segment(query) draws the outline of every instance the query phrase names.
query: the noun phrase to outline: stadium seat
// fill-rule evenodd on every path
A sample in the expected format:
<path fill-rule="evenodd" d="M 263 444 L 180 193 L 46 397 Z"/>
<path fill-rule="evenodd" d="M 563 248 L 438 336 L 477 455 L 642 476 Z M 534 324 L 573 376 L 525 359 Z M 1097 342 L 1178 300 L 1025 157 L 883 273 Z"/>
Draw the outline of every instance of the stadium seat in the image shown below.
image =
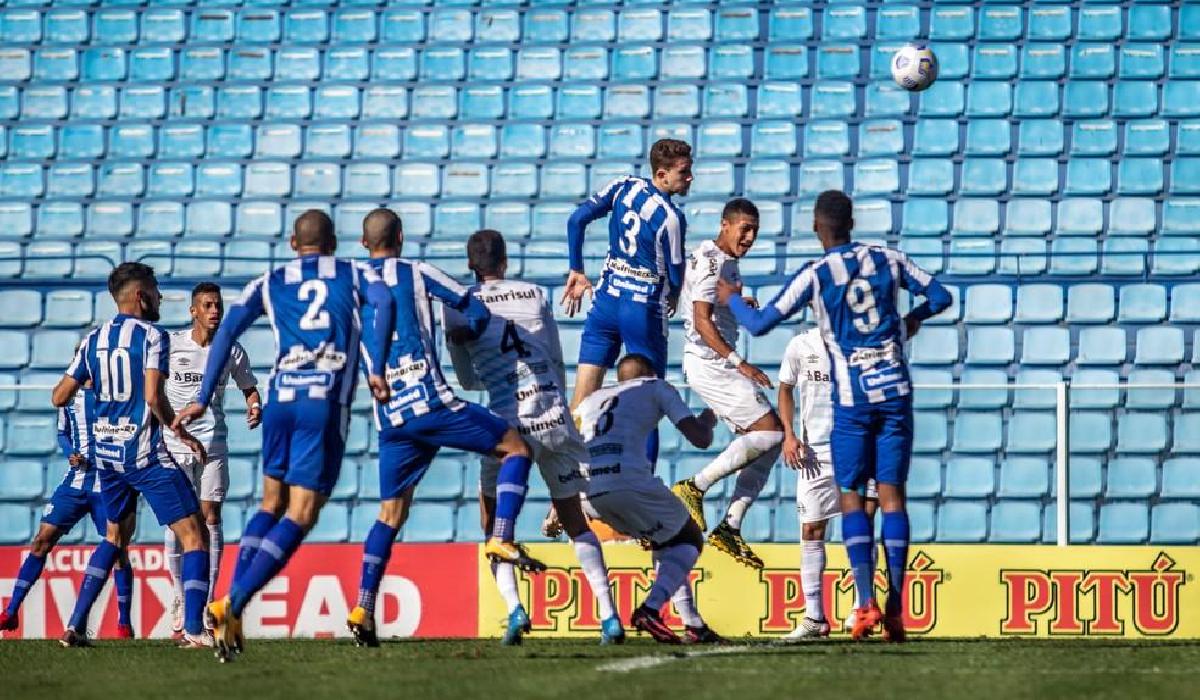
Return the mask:
<path fill-rule="evenodd" d="M 1156 413 L 1128 412 L 1118 418 L 1117 441 L 1116 449 L 1118 453 L 1156 453 L 1167 448 L 1168 438 L 1166 420 L 1164 416 Z"/>
<path fill-rule="evenodd" d="M 238 206 L 234 234 L 238 235 L 272 237 L 279 237 L 282 233 L 281 209 L 279 203 L 267 202 L 247 202 Z"/>
<path fill-rule="evenodd" d="M 839 161 L 827 160 L 810 160 L 802 164 L 799 169 L 797 188 L 799 195 L 814 197 L 829 189 L 845 189 L 845 174 L 843 166 Z M 761 191 L 765 194 L 772 190 L 779 195 L 790 190 L 790 185 L 785 186 L 790 175 L 790 168 L 786 168 L 784 163 L 779 161 L 760 161 L 764 173 L 769 172 L 771 178 L 770 182 L 759 183 L 767 188 Z"/>
<path fill-rule="evenodd" d="M 172 238 L 184 233 L 184 206 L 178 202 L 153 202 L 144 204 L 138 208 L 136 232 L 137 238 Z"/>
<path fill-rule="evenodd" d="M 1183 361 L 1184 353 L 1184 341 L 1183 330 L 1179 328 L 1160 327 L 1138 329 L 1136 339 L 1136 348 L 1134 362 L 1140 365 L 1151 365 L 1160 364 L 1171 365 Z"/>
<path fill-rule="evenodd" d="M 1066 318 L 1067 322 L 1072 324 L 1089 323 L 1108 323 L 1113 319 L 1116 311 L 1115 295 L 1112 287 L 1104 284 L 1078 284 L 1069 286 Z"/>
<path fill-rule="evenodd" d="M 1009 393 L 1007 389 L 998 388 L 994 385 L 1005 385 L 1009 383 L 1008 373 L 1004 370 L 996 369 L 984 369 L 971 367 L 963 370 L 959 382 L 959 392 L 958 407 L 965 409 L 999 409 L 1009 405 Z"/>
<path fill-rule="evenodd" d="M 9 289 L 0 291 L 0 307 L 5 309 L 4 319 L 0 319 L 0 324 L 5 328 L 31 328 L 39 326 L 43 322 L 42 305 L 42 294 L 35 290 Z"/>
<path fill-rule="evenodd" d="M 0 542 L 11 545 L 27 544 L 33 534 L 34 521 L 33 514 L 29 506 L 22 504 L 0 504 Z"/>
<path fill-rule="evenodd" d="M 1030 501 L 1015 501 L 1005 500 L 996 503 L 991 509 L 989 542 L 1013 543 L 1022 542 L 1030 543 L 1035 542 L 1041 537 L 1042 530 L 1041 515 L 1042 506 L 1040 502 Z"/>
<path fill-rule="evenodd" d="M 1002 498 L 1042 498 L 1049 493 L 1051 474 L 1050 466 L 1044 457 L 1010 456 L 1000 463 L 999 485 L 995 494 Z"/>
<path fill-rule="evenodd" d="M 967 352 L 965 361 L 969 364 L 979 365 L 1008 364 L 1014 360 L 1015 353 L 1013 333 L 1011 329 L 1006 327 L 975 327 L 967 330 Z"/>
<path fill-rule="evenodd" d="M 700 156 L 705 157 L 734 157 L 742 155 L 743 145 L 742 131 L 740 125 L 733 123 L 716 122 L 703 125 L 699 127 L 697 149 Z M 624 152 L 617 152 L 606 155 L 621 157 L 636 157 L 641 155 L 642 149 L 641 129 L 634 132 L 637 146 L 636 152 L 629 152 L 634 149 L 628 149 Z M 698 177 L 696 184 L 703 188 L 704 184 Z M 793 132 L 793 151 L 794 149 L 794 130 Z"/>
<path fill-rule="evenodd" d="M 1023 388 L 1014 391 L 1013 407 L 1020 409 L 1052 409 L 1056 407 L 1056 394 L 1054 386 L 1065 379 L 1062 372 L 1059 368 L 1050 369 L 1023 367 L 1016 373 L 1015 384 Z"/>
<path fill-rule="evenodd" d="M 911 361 L 915 364 L 935 365 L 954 364 L 959 360 L 959 330 L 955 328 L 942 328 L 933 327 L 925 329 L 911 341 Z"/>
<path fill-rule="evenodd" d="M 974 238 L 954 238 L 950 241 L 949 250 L 949 262 L 947 266 L 947 272 L 955 275 L 969 275 L 980 276 L 990 274 L 996 270 L 996 245 L 994 241 Z"/>
<path fill-rule="evenodd" d="M 1021 48 L 1021 64 L 1020 75 L 1021 79 L 1043 79 L 1056 80 L 1061 79 L 1066 71 L 1066 51 L 1064 47 L 1056 44 L 1028 43 Z"/>
<path fill-rule="evenodd" d="M 897 161 L 888 159 L 859 160 L 853 166 L 854 192 L 857 196 L 884 195 L 896 192 L 899 188 L 899 167 Z"/>
<path fill-rule="evenodd" d="M 913 449 L 915 453 L 938 453 L 945 449 L 948 443 L 946 414 L 941 411 L 915 411 L 914 416 L 914 445 Z"/>
<path fill-rule="evenodd" d="M 1006 155 L 1010 149 L 1010 128 L 1007 120 L 995 119 L 974 119 L 969 122 L 967 126 L 965 153 L 972 155 Z"/>
<path fill-rule="evenodd" d="M 1157 323 L 1165 319 L 1167 315 L 1167 291 L 1165 287 L 1153 284 L 1135 284 L 1122 286 L 1119 294 L 1120 302 L 1118 320 L 1123 323 Z"/>
<path fill-rule="evenodd" d="M 1030 328 L 1023 333 L 1021 363 L 1027 365 L 1063 365 L 1070 359 L 1070 331 L 1065 328 Z"/>
<path fill-rule="evenodd" d="M 1097 268 L 1097 247 L 1095 241 L 1066 238 L 1059 238 L 1051 242 L 1050 252 L 1052 256 L 1050 274 L 1080 275 L 1089 274 L 1095 272 Z"/>
<path fill-rule="evenodd" d="M 1070 396 L 1070 403 L 1072 408 L 1103 408 L 1108 409 L 1116 407 L 1120 401 L 1120 376 L 1115 370 L 1099 369 L 1077 369 L 1072 376 L 1072 390 Z"/>
<path fill-rule="evenodd" d="M 811 157 L 834 156 L 845 155 L 849 153 L 849 131 L 847 125 L 841 122 L 810 121 L 805 124 L 804 133 L 804 155 Z"/>
<path fill-rule="evenodd" d="M 1145 542 L 1149 534 L 1148 509 L 1144 503 L 1105 503 L 1099 511 L 1097 542 L 1103 544 L 1139 544 Z"/>
<path fill-rule="evenodd" d="M 1049 412 L 1015 412 L 1008 420 L 1006 428 L 1008 432 L 1006 442 L 1007 451 L 1011 454 L 1036 453 L 1044 453 L 1053 449 L 1057 442 L 1055 415 Z"/>
<path fill-rule="evenodd" d="M 414 504 L 402 533 L 402 542 L 447 542 L 454 540 L 455 512 L 455 506 L 450 504 L 432 503 L 421 502 Z"/>
<path fill-rule="evenodd" d="M 914 408 L 944 409 L 954 405 L 954 389 L 948 388 L 953 382 L 953 374 L 948 370 L 921 368 L 912 368 L 911 375 L 913 384 Z M 936 387 L 932 387 L 927 385 L 943 385 Z"/>
<path fill-rule="evenodd" d="M 22 413 L 8 417 L 6 424 L 4 443 L 6 455 L 19 457 L 48 455 L 56 451 L 56 420 L 54 415 L 30 415 Z M 57 367 L 65 367 L 70 361 L 70 351 L 76 342 L 72 339 L 67 361 Z"/>
<path fill-rule="evenodd" d="M 937 540 L 944 542 L 983 542 L 987 535 L 987 504 L 973 501 L 955 501 L 943 502 L 937 511 Z"/>
<path fill-rule="evenodd" d="M 1188 503 L 1159 503 L 1152 508 L 1151 516 L 1150 542 L 1158 544 L 1195 544 L 1200 538 L 1200 506 Z"/>
<path fill-rule="evenodd" d="M 933 158 L 929 159 L 921 158 L 913 161 L 910 165 L 908 173 L 908 185 L 907 190 L 908 194 L 941 196 L 949 194 L 954 188 L 954 165 L 949 159 Z"/>
<path fill-rule="evenodd" d="M 1120 328 L 1084 328 L 1079 332 L 1076 362 L 1081 365 L 1115 365 L 1123 363 L 1126 359 L 1127 355 L 1126 337 L 1125 330 Z M 1182 335 L 1179 339 L 1179 354 L 1182 359 Z M 1152 329 L 1142 329 L 1139 334 L 1146 331 Z"/>
<path fill-rule="evenodd" d="M 995 463 L 991 458 L 975 457 L 958 457 L 948 460 L 946 467 L 944 495 L 950 497 L 960 497 L 973 498 L 990 496 L 994 490 L 994 481 Z"/>
<path fill-rule="evenodd" d="M 991 412 L 963 411 L 956 416 L 954 423 L 952 451 L 959 453 L 993 452 L 1000 449 L 1002 440 L 1001 419 L 1000 415 Z"/>
<path fill-rule="evenodd" d="M 1063 288 L 1057 285 L 1045 284 L 1024 284 L 1017 287 L 1016 302 L 1016 307 L 1014 319 L 1017 323 L 1056 323 L 1062 319 L 1064 303 L 1063 294 Z"/>
<path fill-rule="evenodd" d="M 751 129 L 751 157 L 793 156 L 797 153 L 797 135 L 795 125 L 787 121 L 767 121 L 754 124 Z M 741 145 L 739 137 L 737 147 L 736 155 L 740 155 Z"/>
<path fill-rule="evenodd" d="M 1145 457 L 1120 457 L 1108 462 L 1105 494 L 1105 498 L 1145 498 L 1157 492 L 1157 467 L 1153 459 Z"/>
<path fill-rule="evenodd" d="M 1013 310 L 1012 288 L 1008 285 L 996 284 L 976 284 L 969 287 L 966 294 L 964 315 L 963 320 L 970 324 L 1006 324 L 1012 318 Z"/>

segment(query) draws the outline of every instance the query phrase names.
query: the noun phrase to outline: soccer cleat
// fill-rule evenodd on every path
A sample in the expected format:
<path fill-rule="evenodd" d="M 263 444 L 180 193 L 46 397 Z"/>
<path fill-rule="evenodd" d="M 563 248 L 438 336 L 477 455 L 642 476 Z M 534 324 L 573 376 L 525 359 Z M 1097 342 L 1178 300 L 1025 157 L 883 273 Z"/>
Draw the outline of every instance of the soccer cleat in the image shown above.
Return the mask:
<path fill-rule="evenodd" d="M 907 637 L 903 622 L 902 615 L 885 615 L 882 620 L 882 637 L 885 642 L 898 643 L 904 643 Z"/>
<path fill-rule="evenodd" d="M 64 633 L 60 639 L 60 643 L 63 647 L 70 648 L 80 648 L 93 646 L 85 633 L 78 632 L 72 628 L 68 628 Z"/>
<path fill-rule="evenodd" d="M 17 614 L 10 616 L 7 611 L 0 611 L 0 631 L 13 631 L 17 629 L 19 622 Z"/>
<path fill-rule="evenodd" d="M 601 629 L 601 645 L 619 645 L 624 643 L 625 639 L 625 631 L 619 617 L 615 616 L 606 619 L 602 622 Z"/>
<path fill-rule="evenodd" d="M 222 664 L 231 661 L 235 653 L 241 653 L 244 646 L 244 641 L 241 634 L 241 620 L 232 614 L 230 597 L 226 596 L 218 600 L 215 600 L 207 606 L 206 611 L 215 642 L 215 656 Z"/>
<path fill-rule="evenodd" d="M 867 606 L 860 608 L 855 611 L 855 622 L 851 630 L 851 638 L 856 641 L 861 641 L 872 634 L 876 626 L 880 623 L 883 618 L 882 613 L 876 601 L 872 598 Z"/>
<path fill-rule="evenodd" d="M 686 625 L 682 643 L 691 645 L 698 644 L 723 645 L 729 642 L 714 631 L 706 624 L 695 627 Z"/>
<path fill-rule="evenodd" d="M 209 630 L 204 630 L 198 634 L 190 634 L 185 631 L 182 637 L 176 644 L 177 648 L 186 649 L 212 649 L 215 645 L 215 640 L 213 635 Z"/>
<path fill-rule="evenodd" d="M 184 613 L 182 599 L 179 597 L 175 597 L 171 605 L 172 625 L 172 633 L 171 637 L 173 641 L 178 641 L 182 640 L 184 633 Z"/>
<path fill-rule="evenodd" d="M 523 606 L 518 605 L 509 615 L 505 632 L 501 639 L 502 645 L 509 646 L 521 645 L 523 636 L 531 631 L 531 622 Z"/>
<path fill-rule="evenodd" d="M 485 545 L 484 554 L 488 559 L 500 563 L 509 563 L 526 572 L 541 572 L 546 570 L 546 565 L 540 561 L 530 556 L 522 545 L 514 542 L 506 542 L 496 537 L 490 537 Z"/>
<path fill-rule="evenodd" d="M 682 640 L 663 622 L 658 612 L 643 605 L 635 609 L 631 616 L 630 624 L 634 629 L 645 632 L 658 642 L 668 644 L 681 644 Z"/>
<path fill-rule="evenodd" d="M 703 508 L 704 492 L 697 487 L 691 479 L 685 479 L 675 483 L 671 488 L 672 492 L 681 500 L 701 530 L 707 529 Z"/>
<path fill-rule="evenodd" d="M 857 609 L 851 609 L 843 624 L 843 631 L 849 633 L 855 625 L 857 617 L 856 613 Z"/>
<path fill-rule="evenodd" d="M 764 565 L 763 561 L 753 551 L 743 538 L 739 530 L 729 525 L 727 521 L 723 521 L 707 536 L 707 542 L 717 549 L 733 557 L 736 561 L 753 569 L 762 569 Z"/>
<path fill-rule="evenodd" d="M 354 636 L 356 646 L 374 648 L 380 646 L 375 627 L 373 616 L 360 606 L 356 606 L 349 614 L 347 620 L 347 627 Z"/>
<path fill-rule="evenodd" d="M 116 635 L 117 639 L 131 640 L 135 638 L 133 627 L 129 624 L 118 624 Z"/>
<path fill-rule="evenodd" d="M 831 625 L 825 620 L 817 621 L 805 616 L 793 631 L 778 640 L 781 644 L 789 644 L 805 642 L 809 640 L 827 638 L 831 631 Z"/>

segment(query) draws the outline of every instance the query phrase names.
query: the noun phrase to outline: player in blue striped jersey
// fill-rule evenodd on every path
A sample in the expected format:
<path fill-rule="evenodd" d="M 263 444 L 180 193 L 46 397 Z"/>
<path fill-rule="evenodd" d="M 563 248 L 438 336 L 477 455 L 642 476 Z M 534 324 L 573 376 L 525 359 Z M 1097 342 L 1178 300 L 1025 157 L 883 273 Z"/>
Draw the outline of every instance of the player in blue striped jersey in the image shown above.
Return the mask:
<path fill-rule="evenodd" d="M 366 347 L 370 389 L 377 399 L 386 402 L 390 395 L 380 367 L 391 343 L 393 302 L 387 288 L 369 267 L 333 256 L 337 244 L 331 219 L 320 210 L 309 210 L 296 219 L 290 244 L 298 257 L 249 283 L 214 337 L 196 401 L 180 411 L 175 422 L 181 425 L 204 414 L 213 398 L 236 339 L 259 317 L 266 314 L 275 333 L 278 355 L 270 378 L 262 424 L 263 502 L 245 526 L 229 595 L 208 605 L 215 632 L 218 658 L 226 662 L 242 645 L 240 618 L 246 605 L 285 565 L 315 523 L 338 478 L 342 462 L 361 345 Z M 364 331 L 360 311 L 365 305 L 377 308 L 376 322 Z"/>
<path fill-rule="evenodd" d="M 0 612 L 0 631 L 12 631 L 18 627 L 19 610 L 32 585 L 40 578 L 47 556 L 61 538 L 86 516 L 90 517 L 98 535 L 104 539 L 110 526 L 107 522 L 97 473 L 91 458 L 91 424 L 94 413 L 94 396 L 86 390 L 77 393 L 71 404 L 58 410 L 58 445 L 69 466 L 63 479 L 46 505 L 39 529 L 30 543 L 29 552 L 19 569 L 13 593 L 4 611 Z M 123 546 L 113 572 L 118 604 L 118 638 L 132 638 L 131 605 L 133 573 Z M 132 531 L 133 520 L 130 516 L 120 525 L 126 532 L 125 542 Z"/>
<path fill-rule="evenodd" d="M 72 619 L 61 642 L 66 646 L 86 644 L 85 620 L 89 610 L 127 540 L 127 532 L 114 526 L 134 516 L 139 493 L 147 500 L 160 525 L 172 527 L 184 550 L 185 634 L 181 646 L 198 647 L 211 645 L 203 627 L 203 607 L 207 594 L 208 559 L 205 530 L 199 515 L 199 503 L 189 482 L 171 458 L 162 438 L 162 426 L 171 424 L 175 416 L 164 391 L 170 345 L 167 334 L 153 323 L 158 320 L 161 299 L 153 269 L 141 263 L 123 263 L 115 268 L 107 281 L 118 310 L 117 315 L 88 334 L 82 341 L 70 366 L 51 394 L 56 407 L 71 405 L 80 389 L 89 381 L 94 403 L 90 456 L 97 469 L 108 524 L 106 537 L 91 556 Z M 204 460 L 204 448 L 183 429 L 176 431 L 181 442 Z"/>
<path fill-rule="evenodd" d="M 910 378 L 904 354 L 904 342 L 918 331 L 922 322 L 951 305 L 951 294 L 935 279 L 899 251 L 852 241 L 852 201 L 841 191 L 826 191 L 819 196 L 814 209 L 814 229 L 826 255 L 802 267 L 776 296 L 759 311 L 740 299 L 740 285 L 718 282 L 718 295 L 752 334 L 759 337 L 810 303 L 831 361 L 834 413 L 830 443 L 836 481 L 842 490 L 843 536 L 855 578 L 858 602 L 852 636 L 861 640 L 882 620 L 885 640 L 903 641 L 905 635 L 901 617 L 901 601 L 909 537 L 904 491 L 912 449 L 913 423 Z M 863 493 L 870 478 L 877 480 L 880 506 L 883 511 L 882 534 L 889 579 L 886 614 L 879 609 L 873 593 L 872 528 L 863 508 Z M 900 310 L 902 289 L 926 299 L 903 317 Z"/>
<path fill-rule="evenodd" d="M 359 645 L 378 646 L 374 622 L 374 601 L 396 534 L 406 519 L 411 492 L 428 469 L 440 448 L 447 447 L 493 456 L 502 460 L 497 479 L 497 508 L 492 532 L 483 554 L 495 562 L 531 570 L 543 569 L 544 565 L 529 557 L 514 540 L 516 518 L 524 501 L 531 465 L 531 451 L 516 429 L 487 408 L 457 398 L 442 373 L 436 350 L 431 302 L 434 298 L 463 317 L 458 337 L 460 342 L 480 336 L 491 316 L 486 306 L 463 286 L 433 266 L 400 258 L 402 231 L 400 219 L 389 209 L 376 209 L 364 218 L 362 242 L 371 254 L 369 264 L 382 278 L 393 297 L 396 333 L 384 369 L 392 398 L 387 402 L 376 401 L 375 418 L 379 432 L 381 512 L 366 539 L 358 603 L 346 620 Z M 522 609 L 516 622 L 528 632 L 529 620 Z"/>

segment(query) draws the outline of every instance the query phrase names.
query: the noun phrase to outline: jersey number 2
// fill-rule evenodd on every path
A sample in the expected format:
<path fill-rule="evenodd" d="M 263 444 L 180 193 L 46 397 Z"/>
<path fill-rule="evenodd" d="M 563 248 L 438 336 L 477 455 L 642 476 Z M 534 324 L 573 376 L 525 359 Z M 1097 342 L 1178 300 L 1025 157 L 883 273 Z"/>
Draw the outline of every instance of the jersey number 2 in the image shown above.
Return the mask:
<path fill-rule="evenodd" d="M 318 330 L 330 328 L 330 317 L 328 312 L 322 308 L 327 298 L 328 293 L 327 284 L 323 281 L 314 279 L 303 282 L 298 291 L 298 300 L 303 301 L 309 301 L 309 307 L 299 321 L 300 330 Z"/>
<path fill-rule="evenodd" d="M 511 319 L 506 324 L 501 340 L 500 348 L 503 353 L 515 352 L 519 358 L 528 358 L 531 354 L 520 337 L 515 324 Z"/>

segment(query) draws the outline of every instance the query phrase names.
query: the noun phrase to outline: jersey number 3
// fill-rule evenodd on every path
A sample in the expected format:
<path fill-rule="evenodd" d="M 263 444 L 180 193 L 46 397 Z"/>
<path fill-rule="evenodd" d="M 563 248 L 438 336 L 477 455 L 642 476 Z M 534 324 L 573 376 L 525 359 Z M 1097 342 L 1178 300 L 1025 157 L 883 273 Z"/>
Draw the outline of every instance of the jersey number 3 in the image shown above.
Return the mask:
<path fill-rule="evenodd" d="M 626 211 L 622 218 L 622 224 L 624 228 L 624 232 L 622 237 L 618 242 L 622 252 L 627 256 L 631 257 L 635 255 L 637 251 L 637 238 L 641 225 L 641 220 L 638 214 L 633 211 Z"/>
<path fill-rule="evenodd" d="M 330 317 L 328 311 L 322 308 L 327 298 L 328 293 L 327 284 L 323 281 L 314 279 L 303 282 L 298 289 L 298 299 L 303 302 L 308 301 L 310 305 L 298 323 L 301 330 L 320 330 L 330 328 Z"/>

